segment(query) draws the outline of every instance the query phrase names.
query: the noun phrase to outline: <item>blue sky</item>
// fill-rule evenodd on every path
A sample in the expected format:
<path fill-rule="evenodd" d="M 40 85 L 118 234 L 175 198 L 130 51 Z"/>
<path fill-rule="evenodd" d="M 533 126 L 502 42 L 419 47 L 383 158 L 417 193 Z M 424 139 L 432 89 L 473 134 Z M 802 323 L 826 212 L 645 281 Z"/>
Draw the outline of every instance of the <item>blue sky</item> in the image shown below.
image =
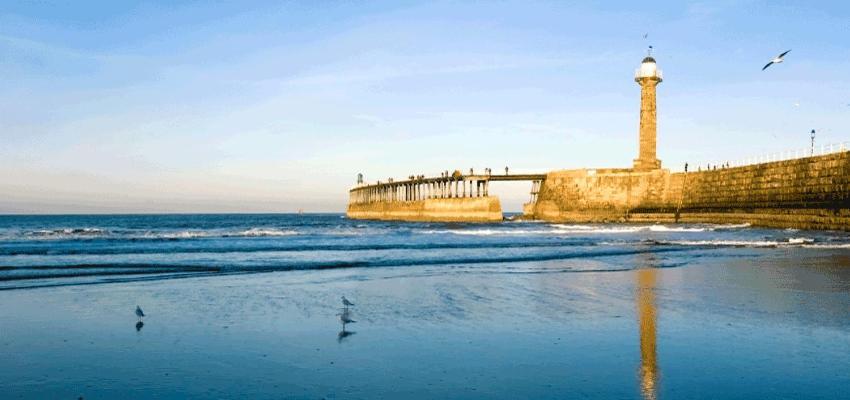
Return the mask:
<path fill-rule="evenodd" d="M 360 171 L 370 180 L 460 169 L 509 166 L 518 171 L 630 166 L 637 152 L 639 89 L 632 76 L 650 44 L 666 79 L 658 88 L 659 154 L 664 166 L 678 171 L 684 163 L 720 162 L 807 146 L 809 130 L 818 129 L 818 143 L 850 141 L 850 2 L 615 2 L 566 4 L 562 2 L 215 2 L 39 2 L 0 4 L 0 213 L 117 212 L 344 211 L 348 190 Z M 495 187 L 507 209 L 516 209 L 527 197 L 527 184 Z M 760 71 L 772 56 L 792 48 L 785 63 Z"/>

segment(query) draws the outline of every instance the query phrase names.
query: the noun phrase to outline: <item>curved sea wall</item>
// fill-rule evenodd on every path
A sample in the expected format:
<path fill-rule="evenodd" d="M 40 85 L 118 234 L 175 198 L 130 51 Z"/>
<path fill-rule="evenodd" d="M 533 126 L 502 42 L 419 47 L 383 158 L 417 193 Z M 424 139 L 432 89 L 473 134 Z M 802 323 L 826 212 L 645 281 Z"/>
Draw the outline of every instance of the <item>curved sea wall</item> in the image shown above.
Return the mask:
<path fill-rule="evenodd" d="M 671 173 L 667 170 L 637 171 L 630 169 L 612 169 L 555 171 L 548 174 L 541 187 L 536 204 L 526 207 L 526 217 L 550 221 L 567 222 L 674 222 L 749 223 L 754 225 L 784 228 L 850 230 L 850 153 L 843 152 L 828 155 L 706 171 L 682 173 Z"/>
<path fill-rule="evenodd" d="M 410 201 L 378 201 L 366 203 L 350 203 L 347 212 L 348 217 L 354 219 L 393 220 L 433 222 L 489 222 L 502 221 L 502 213 L 499 198 L 487 196 L 482 197 L 439 198 Z"/>

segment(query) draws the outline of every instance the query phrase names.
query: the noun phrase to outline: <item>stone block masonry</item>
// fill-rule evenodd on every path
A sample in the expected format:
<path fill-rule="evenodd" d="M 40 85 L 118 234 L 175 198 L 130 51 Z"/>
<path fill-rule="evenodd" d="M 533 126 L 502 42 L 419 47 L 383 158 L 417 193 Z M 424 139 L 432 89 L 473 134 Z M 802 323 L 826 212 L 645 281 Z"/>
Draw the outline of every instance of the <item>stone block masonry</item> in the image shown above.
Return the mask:
<path fill-rule="evenodd" d="M 495 197 L 463 197 L 459 198 L 438 198 L 410 201 L 380 201 L 368 203 L 350 203 L 347 212 L 347 217 L 355 219 L 390 220 L 432 222 L 497 222 L 502 221 L 503 217 L 499 199 Z"/>
<path fill-rule="evenodd" d="M 536 204 L 526 208 L 526 217 L 559 222 L 673 222 L 748 223 L 758 226 L 785 228 L 850 230 L 850 153 L 844 152 L 827 155 L 707 171 L 674 173 L 664 170 L 641 171 L 632 169 L 621 169 L 556 171 L 549 173 L 544 181 Z"/>

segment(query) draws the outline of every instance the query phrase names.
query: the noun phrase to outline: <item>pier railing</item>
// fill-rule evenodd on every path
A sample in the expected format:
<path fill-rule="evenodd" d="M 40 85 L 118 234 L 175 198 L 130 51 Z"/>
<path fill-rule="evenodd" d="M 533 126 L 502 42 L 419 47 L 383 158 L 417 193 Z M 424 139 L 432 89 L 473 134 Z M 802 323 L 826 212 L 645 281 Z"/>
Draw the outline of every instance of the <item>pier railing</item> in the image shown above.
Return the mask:
<path fill-rule="evenodd" d="M 850 141 L 835 143 L 825 144 L 818 146 L 794 149 L 734 160 L 729 160 L 712 162 L 694 163 L 689 163 L 688 171 L 693 171 L 709 169 L 717 169 L 739 167 L 761 164 L 772 162 L 791 160 L 838 153 L 850 151 Z"/>

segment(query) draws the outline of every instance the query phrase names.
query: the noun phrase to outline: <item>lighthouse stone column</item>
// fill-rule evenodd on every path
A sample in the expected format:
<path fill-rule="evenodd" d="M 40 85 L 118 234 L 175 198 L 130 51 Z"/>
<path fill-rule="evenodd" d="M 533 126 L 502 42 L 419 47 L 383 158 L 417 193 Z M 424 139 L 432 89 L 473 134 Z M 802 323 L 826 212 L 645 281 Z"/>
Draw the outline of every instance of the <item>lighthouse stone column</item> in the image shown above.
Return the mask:
<path fill-rule="evenodd" d="M 647 56 L 642 62 L 640 68 L 636 71 L 635 80 L 641 87 L 641 102 L 639 136 L 639 151 L 638 158 L 634 160 L 634 169 L 639 170 L 652 170 L 661 168 L 661 162 L 657 157 L 656 149 L 657 145 L 656 100 L 656 87 L 662 80 L 662 73 L 657 67 L 655 60 L 651 56 Z"/>

